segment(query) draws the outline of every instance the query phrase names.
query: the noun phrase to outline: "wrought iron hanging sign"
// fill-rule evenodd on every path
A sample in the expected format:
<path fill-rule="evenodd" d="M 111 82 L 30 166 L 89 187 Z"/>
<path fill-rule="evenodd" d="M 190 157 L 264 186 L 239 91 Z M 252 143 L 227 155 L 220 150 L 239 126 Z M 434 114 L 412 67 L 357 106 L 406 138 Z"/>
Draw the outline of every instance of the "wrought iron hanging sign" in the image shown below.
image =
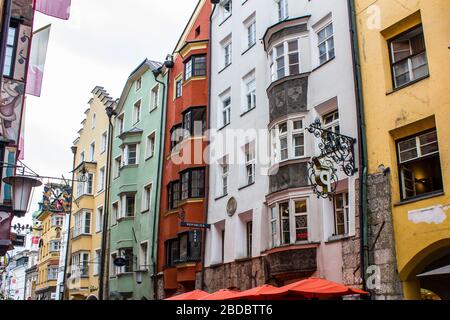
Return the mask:
<path fill-rule="evenodd" d="M 337 164 L 344 173 L 349 177 L 354 175 L 357 171 L 355 165 L 354 146 L 356 139 L 337 133 L 322 128 L 321 120 L 317 119 L 306 130 L 314 135 L 319 141 L 320 156 L 312 158 L 308 165 L 308 177 L 314 192 L 320 198 L 328 198 L 332 199 L 335 195 L 338 181 L 337 170 L 334 165 Z"/>

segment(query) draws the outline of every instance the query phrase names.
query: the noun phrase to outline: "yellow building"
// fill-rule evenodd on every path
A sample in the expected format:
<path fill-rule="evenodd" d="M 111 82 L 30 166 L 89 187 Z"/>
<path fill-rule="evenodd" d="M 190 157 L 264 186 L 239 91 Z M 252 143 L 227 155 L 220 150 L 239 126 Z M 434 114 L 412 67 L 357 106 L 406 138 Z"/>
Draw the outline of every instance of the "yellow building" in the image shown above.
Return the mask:
<path fill-rule="evenodd" d="M 78 132 L 79 136 L 74 143 L 75 158 L 74 163 L 74 173 L 75 181 L 70 226 L 69 259 L 67 270 L 68 279 L 65 298 L 71 300 L 98 299 L 102 235 L 105 198 L 104 193 L 105 189 L 108 133 L 109 122 L 104 108 L 115 102 L 102 87 L 96 87 L 92 92 L 93 96 L 89 103 L 89 108 L 85 111 L 86 117 L 82 122 L 83 128 Z"/>
<path fill-rule="evenodd" d="M 437 295 L 443 299 L 450 299 L 450 97 L 450 41 L 450 6 L 448 0 L 355 0 L 361 65 L 368 153 L 368 174 L 374 174 L 381 171 L 390 172 L 392 213 L 393 219 L 398 271 L 405 299 L 424 299 L 424 293 L 430 296 Z"/>
<path fill-rule="evenodd" d="M 61 185 L 53 184 L 45 184 L 44 200 L 40 205 L 40 210 L 35 219 L 39 221 L 41 237 L 39 243 L 38 261 L 37 266 L 38 277 L 36 286 L 33 292 L 38 300 L 56 300 L 56 289 L 59 270 L 61 239 L 61 235 L 64 219 L 64 213 L 54 211 L 54 204 L 52 191 L 59 190 L 61 190 Z"/>

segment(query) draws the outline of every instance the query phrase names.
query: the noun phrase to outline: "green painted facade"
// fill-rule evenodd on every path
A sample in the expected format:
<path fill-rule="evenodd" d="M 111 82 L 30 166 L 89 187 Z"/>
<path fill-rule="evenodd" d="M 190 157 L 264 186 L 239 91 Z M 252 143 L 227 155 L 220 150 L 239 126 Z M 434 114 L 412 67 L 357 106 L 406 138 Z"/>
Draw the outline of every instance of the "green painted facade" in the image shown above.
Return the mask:
<path fill-rule="evenodd" d="M 109 291 L 110 299 L 129 299 L 138 300 L 145 299 L 149 300 L 154 298 L 153 274 L 154 270 L 154 257 L 157 251 L 156 239 L 159 207 L 160 175 L 162 156 L 161 144 L 164 139 L 164 107 L 166 91 L 166 80 L 164 75 L 160 75 L 156 78 L 165 85 L 158 83 L 155 79 L 154 71 L 158 70 L 162 64 L 146 60 L 131 74 L 116 108 L 117 115 L 114 120 L 114 132 L 112 146 L 109 222 L 110 229 L 109 244 Z M 128 257 L 129 265 L 119 268 L 114 266 L 113 261 L 114 256 Z M 142 282 L 138 284 L 137 273 L 141 269 Z M 153 136 L 154 143 L 150 143 L 149 139 Z M 139 117 L 137 113 L 138 105 L 140 109 Z M 134 197 L 134 213 L 132 202 Z M 157 91 L 157 100 L 154 99 Z M 149 201 L 147 194 L 151 195 Z"/>

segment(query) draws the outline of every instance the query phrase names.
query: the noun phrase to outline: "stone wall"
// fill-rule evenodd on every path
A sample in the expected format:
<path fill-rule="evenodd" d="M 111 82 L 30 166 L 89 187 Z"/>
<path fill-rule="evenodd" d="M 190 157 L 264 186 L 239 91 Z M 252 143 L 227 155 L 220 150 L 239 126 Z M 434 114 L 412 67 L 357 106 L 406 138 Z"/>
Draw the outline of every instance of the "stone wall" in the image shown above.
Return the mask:
<path fill-rule="evenodd" d="M 221 289 L 232 288 L 237 288 L 240 290 L 246 290 L 265 284 L 266 279 L 263 260 L 262 257 L 251 259 L 241 261 L 237 261 L 217 266 L 209 267 L 205 269 L 204 281 L 205 285 L 204 290 L 210 292 L 214 292 Z M 201 289 L 201 272 L 197 272 L 196 288 Z"/>
<path fill-rule="evenodd" d="M 377 266 L 372 270 L 371 275 L 375 272 L 379 275 L 379 281 L 374 281 L 375 287 L 371 292 L 372 299 L 381 300 L 396 300 L 403 299 L 402 286 L 398 275 L 395 248 L 394 232 L 393 228 L 390 177 L 389 173 L 384 173 L 368 175 L 368 205 L 369 263 L 370 266 Z M 359 180 L 356 183 L 356 236 L 344 241 L 342 246 L 343 264 L 343 279 L 345 284 L 361 288 L 362 282 L 360 266 L 361 238 L 359 206 L 360 197 L 359 188 Z"/>

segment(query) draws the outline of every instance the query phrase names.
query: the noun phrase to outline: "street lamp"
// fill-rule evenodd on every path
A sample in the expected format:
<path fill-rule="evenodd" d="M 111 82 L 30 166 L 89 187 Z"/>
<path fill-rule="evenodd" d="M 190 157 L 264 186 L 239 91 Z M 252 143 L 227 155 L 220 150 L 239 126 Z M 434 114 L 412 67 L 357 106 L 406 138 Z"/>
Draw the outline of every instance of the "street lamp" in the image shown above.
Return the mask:
<path fill-rule="evenodd" d="M 41 186 L 42 182 L 34 177 L 26 176 L 12 176 L 3 178 L 3 182 L 12 186 L 13 200 L 13 212 L 16 217 L 24 217 L 28 209 L 28 206 L 31 194 L 32 188 Z"/>

